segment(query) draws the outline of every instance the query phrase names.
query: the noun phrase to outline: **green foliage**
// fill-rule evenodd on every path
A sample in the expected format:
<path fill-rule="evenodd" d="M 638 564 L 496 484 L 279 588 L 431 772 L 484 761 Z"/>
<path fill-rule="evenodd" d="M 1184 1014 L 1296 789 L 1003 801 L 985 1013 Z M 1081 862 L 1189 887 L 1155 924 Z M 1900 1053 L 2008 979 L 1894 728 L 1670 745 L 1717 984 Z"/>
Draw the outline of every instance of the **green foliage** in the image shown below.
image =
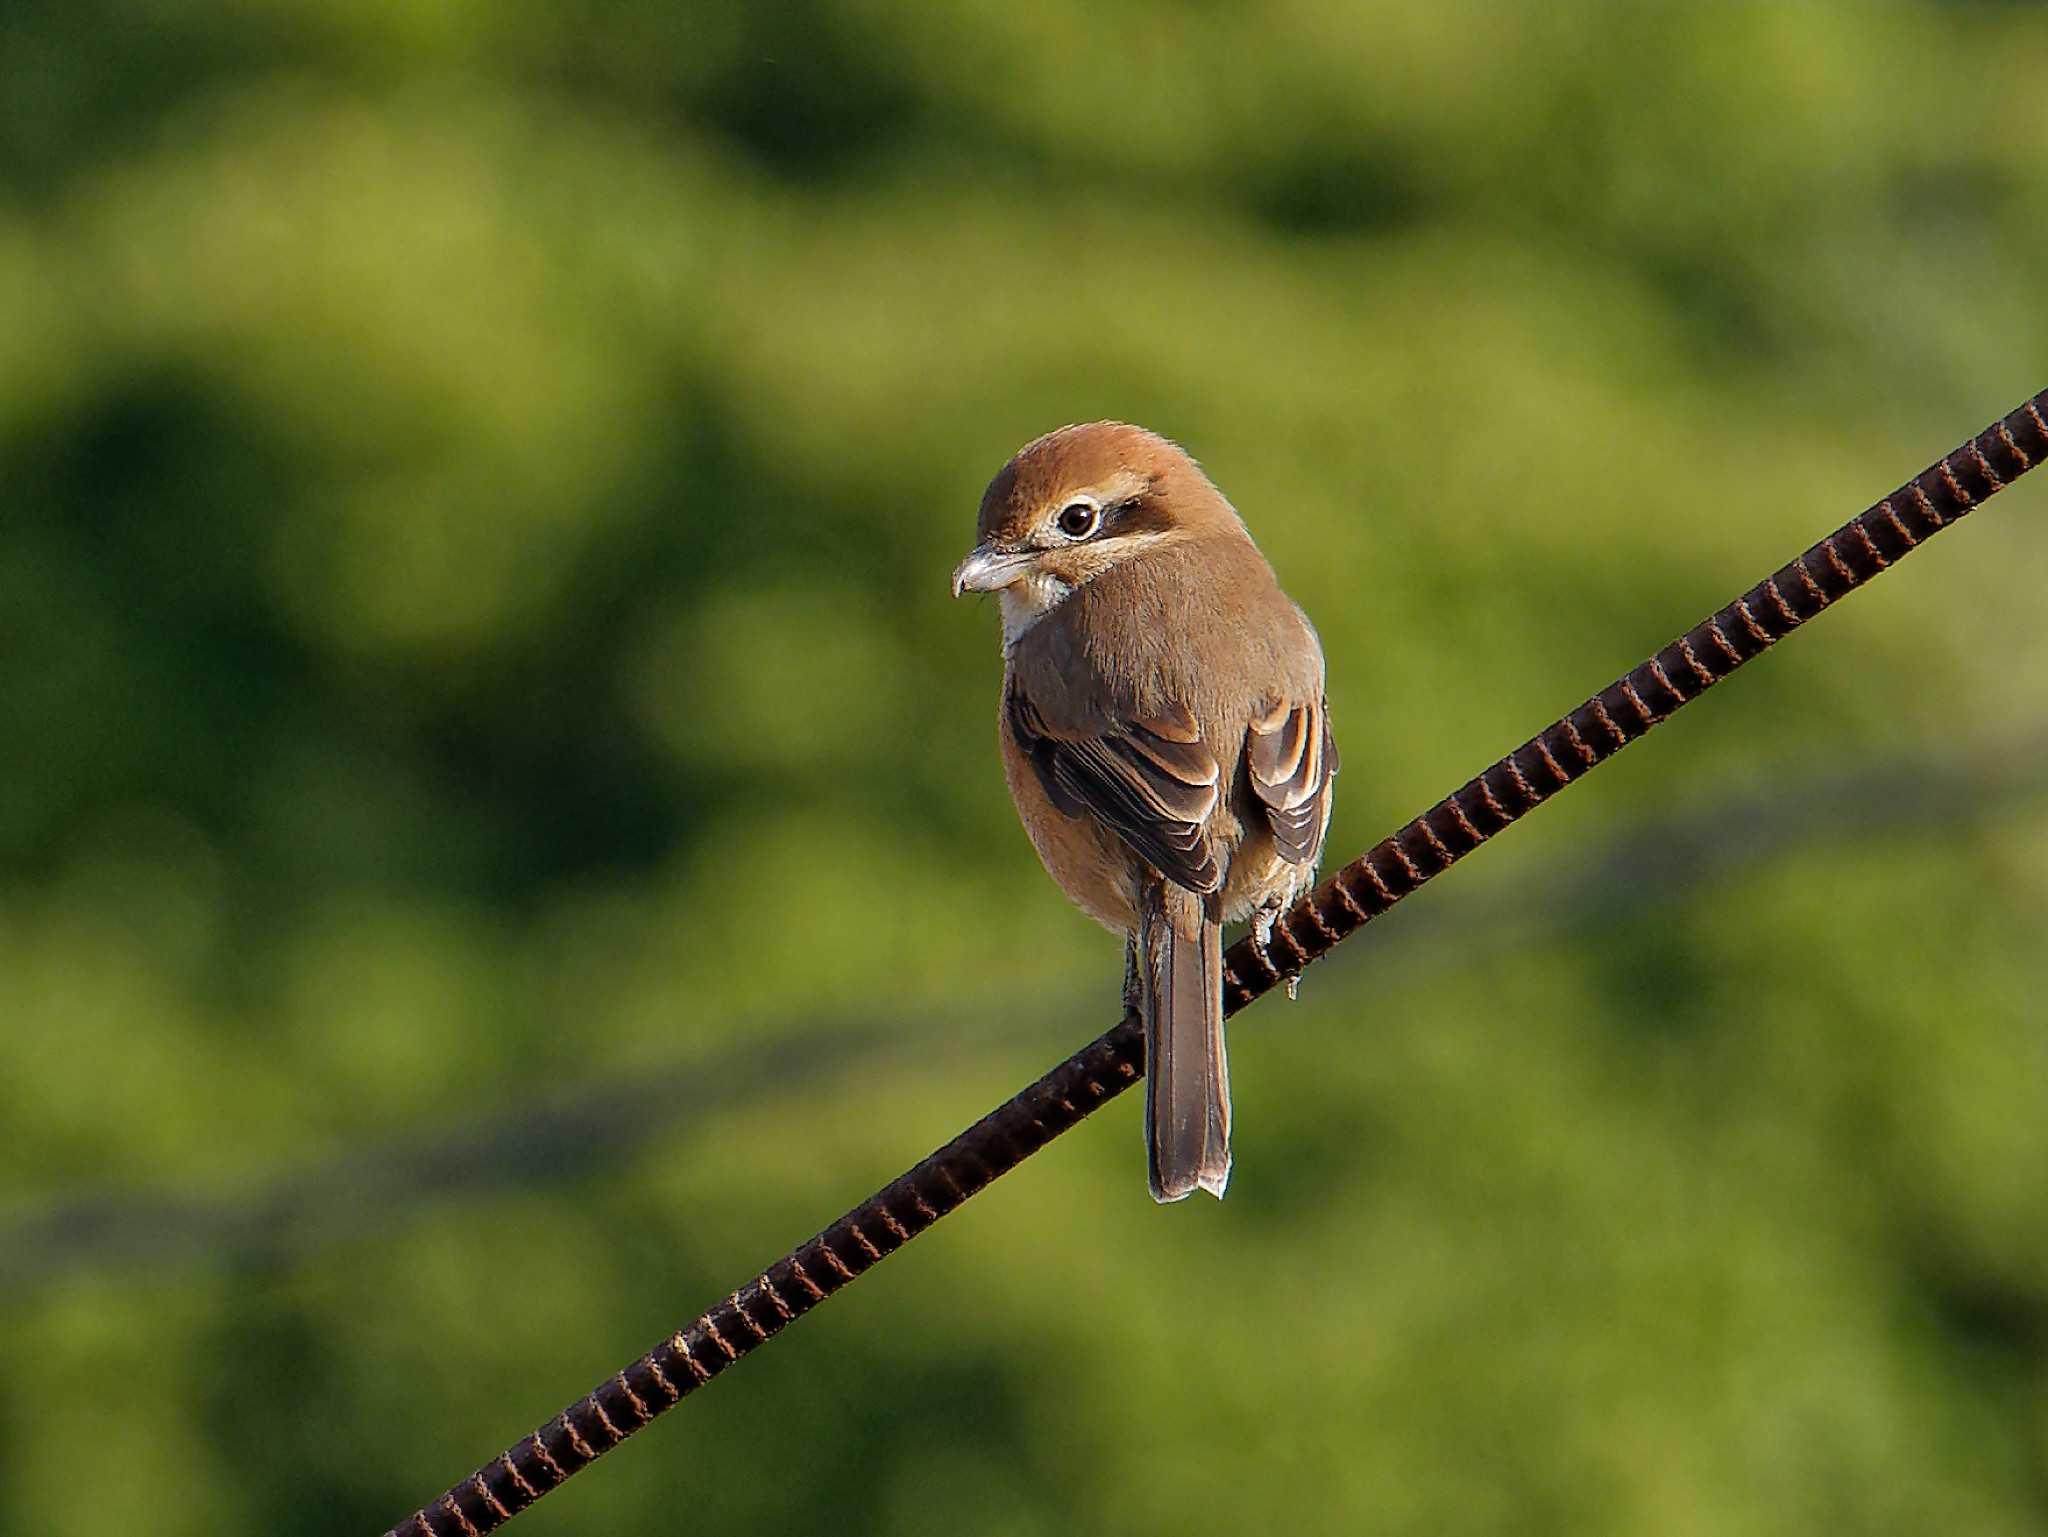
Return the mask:
<path fill-rule="evenodd" d="M 603 1168 L 500 1147 L 504 1178 L 423 1210 L 360 1211 L 317 1251 L 229 1239 L 201 1259 L 152 1259 L 148 1220 L 15 1290 L 0 1321 L 0 1533 L 361 1533 L 397 1519 L 1111 1020 L 1121 957 L 1044 882 L 994 768 L 995 620 L 945 595 L 983 481 L 1018 443 L 1060 422 L 1115 415 L 1159 427 L 1200 453 L 1323 633 L 1345 766 L 1331 848 L 1346 858 L 2045 380 L 2048 182 L 2040 154 L 2048 11 L 2016 6 L 1090 4 L 809 0 L 756 4 L 14 0 L 0 38 L 0 1231 L 78 1193 L 143 1186 L 208 1200 L 329 1159 L 538 1104 L 577 1081 L 671 1071 L 847 1017 L 944 1021 L 909 1051 L 705 1112 Z M 2037 799 L 1995 826 L 1899 830 L 1400 968 L 1401 927 L 1238 1027 L 1239 1174 L 1224 1207 L 1151 1208 L 1130 1104 L 1108 1112 L 529 1517 L 521 1531 L 2026 1533 L 2048 1527 L 2048 1074 L 2040 1035 L 2048 831 Z M 2043 490 L 2029 482 L 1417 900 L 1419 909 L 1538 872 L 1604 830 L 1863 755 L 2000 735 L 2039 708 Z"/>

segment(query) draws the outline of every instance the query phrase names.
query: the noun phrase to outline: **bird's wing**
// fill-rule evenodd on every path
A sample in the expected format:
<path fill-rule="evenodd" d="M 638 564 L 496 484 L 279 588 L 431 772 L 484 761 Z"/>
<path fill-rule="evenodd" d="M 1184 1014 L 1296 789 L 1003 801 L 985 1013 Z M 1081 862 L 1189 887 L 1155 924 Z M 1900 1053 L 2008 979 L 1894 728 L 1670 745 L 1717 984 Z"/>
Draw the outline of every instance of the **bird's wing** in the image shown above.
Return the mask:
<path fill-rule="evenodd" d="M 1170 881 L 1202 894 L 1219 888 L 1223 874 L 1207 824 L 1221 796 L 1221 765 L 1201 741 L 1193 717 L 1184 711 L 1165 717 L 1127 722 L 1104 734 L 1076 738 L 1055 735 L 1021 690 L 1010 690 L 1006 712 L 1008 726 L 1054 804 L 1069 817 L 1091 813 Z"/>
<path fill-rule="evenodd" d="M 1247 734 L 1246 757 L 1251 785 L 1264 809 L 1281 857 L 1296 864 L 1314 864 L 1319 856 L 1325 827 L 1328 787 L 1339 766 L 1338 753 L 1329 729 L 1325 701 L 1293 705 L 1284 699 L 1277 701 L 1267 715 L 1253 720 Z"/>

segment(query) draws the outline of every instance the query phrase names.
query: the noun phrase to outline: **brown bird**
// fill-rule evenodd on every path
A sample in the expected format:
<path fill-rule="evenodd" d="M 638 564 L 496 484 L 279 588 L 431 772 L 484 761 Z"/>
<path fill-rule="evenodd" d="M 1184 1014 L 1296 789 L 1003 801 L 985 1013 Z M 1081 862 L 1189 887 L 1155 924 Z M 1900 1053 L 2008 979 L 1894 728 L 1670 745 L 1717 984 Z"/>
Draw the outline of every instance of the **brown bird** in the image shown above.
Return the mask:
<path fill-rule="evenodd" d="M 1051 876 L 1081 909 L 1127 937 L 1126 1004 L 1139 1010 L 1146 1030 L 1149 1174 L 1155 1200 L 1178 1201 L 1199 1187 L 1221 1197 L 1230 1171 L 1230 1108 L 1221 1003 L 1221 925 L 1249 917 L 1262 950 L 1274 917 L 1311 885 L 1329 817 L 1338 756 L 1328 728 L 1321 647 L 1306 617 L 1286 596 L 1230 503 L 1180 447 L 1135 425 L 1107 422 L 1066 427 L 1026 445 L 992 480 L 979 506 L 978 545 L 953 572 L 953 591 L 998 593 L 1006 661 L 998 732 L 1006 778 L 1023 826 Z"/>

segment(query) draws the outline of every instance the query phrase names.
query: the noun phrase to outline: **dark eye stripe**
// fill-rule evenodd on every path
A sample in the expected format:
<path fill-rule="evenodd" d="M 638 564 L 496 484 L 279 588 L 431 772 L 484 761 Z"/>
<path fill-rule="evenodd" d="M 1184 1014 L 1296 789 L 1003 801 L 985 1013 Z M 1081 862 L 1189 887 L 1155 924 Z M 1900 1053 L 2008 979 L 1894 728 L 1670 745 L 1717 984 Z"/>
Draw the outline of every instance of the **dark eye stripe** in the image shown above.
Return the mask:
<path fill-rule="evenodd" d="M 1171 520 L 1160 505 L 1140 494 L 1104 509 L 1103 517 L 1105 524 L 1113 522 L 1119 535 L 1142 532 L 1158 532 L 1171 527 Z"/>

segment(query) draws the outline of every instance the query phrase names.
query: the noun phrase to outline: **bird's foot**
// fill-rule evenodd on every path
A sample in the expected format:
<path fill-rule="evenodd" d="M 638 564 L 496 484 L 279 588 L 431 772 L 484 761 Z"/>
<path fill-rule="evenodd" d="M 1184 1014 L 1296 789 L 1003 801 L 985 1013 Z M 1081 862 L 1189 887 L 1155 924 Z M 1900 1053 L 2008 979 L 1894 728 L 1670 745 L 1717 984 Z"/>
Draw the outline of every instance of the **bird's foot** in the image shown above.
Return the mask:
<path fill-rule="evenodd" d="M 1270 947 L 1272 934 L 1282 909 L 1275 907 L 1260 907 L 1253 913 L 1251 933 L 1252 944 L 1263 966 L 1269 973 L 1278 975 L 1280 971 L 1271 954 Z M 1291 1003 L 1297 998 L 1299 972 L 1288 972 L 1282 979 L 1288 999 Z"/>

